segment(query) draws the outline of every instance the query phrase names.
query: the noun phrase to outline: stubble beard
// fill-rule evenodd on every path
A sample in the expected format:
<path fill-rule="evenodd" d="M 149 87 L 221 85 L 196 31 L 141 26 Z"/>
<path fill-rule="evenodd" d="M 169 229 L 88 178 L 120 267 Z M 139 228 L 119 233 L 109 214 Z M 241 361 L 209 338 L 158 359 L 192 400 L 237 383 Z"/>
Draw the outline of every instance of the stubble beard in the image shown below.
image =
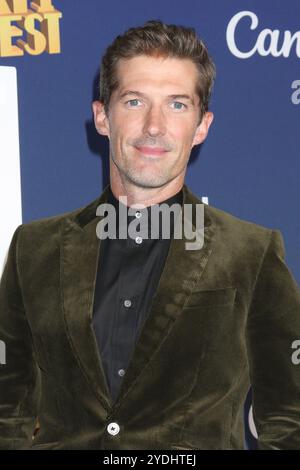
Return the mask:
<path fill-rule="evenodd" d="M 167 170 L 163 171 L 156 170 L 155 172 L 147 171 L 146 167 L 144 171 L 141 171 L 133 165 L 132 161 L 127 157 L 125 161 L 117 161 L 114 156 L 112 151 L 110 157 L 112 160 L 113 164 L 117 167 L 117 171 L 121 174 L 121 178 L 125 178 L 130 183 L 141 188 L 159 188 L 166 185 L 169 182 L 173 180 L 176 176 L 172 176 L 170 171 Z M 159 162 L 153 162 L 153 165 L 159 164 Z M 149 165 L 151 165 L 150 158 L 149 160 Z"/>

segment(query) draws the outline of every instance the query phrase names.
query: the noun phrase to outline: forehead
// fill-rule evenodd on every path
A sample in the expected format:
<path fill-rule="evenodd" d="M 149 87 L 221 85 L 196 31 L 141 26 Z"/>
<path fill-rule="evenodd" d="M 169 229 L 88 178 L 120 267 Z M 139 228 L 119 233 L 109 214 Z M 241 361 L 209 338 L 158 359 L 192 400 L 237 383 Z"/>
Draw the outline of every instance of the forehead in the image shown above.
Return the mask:
<path fill-rule="evenodd" d="M 196 95 L 196 85 L 198 77 L 198 71 L 196 65 L 189 59 L 184 59 L 169 57 L 154 57 L 143 55 L 128 59 L 119 59 L 116 70 L 119 86 L 117 91 L 121 93 L 126 88 L 131 88 L 135 89 L 139 86 L 145 87 L 156 87 L 162 91 L 173 93 L 191 93 Z"/>

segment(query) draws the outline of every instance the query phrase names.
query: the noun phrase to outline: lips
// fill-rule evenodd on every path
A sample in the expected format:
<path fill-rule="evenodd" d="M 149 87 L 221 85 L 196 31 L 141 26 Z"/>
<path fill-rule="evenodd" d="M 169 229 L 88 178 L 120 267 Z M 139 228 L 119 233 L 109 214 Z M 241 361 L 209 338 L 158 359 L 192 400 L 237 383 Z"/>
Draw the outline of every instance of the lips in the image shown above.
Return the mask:
<path fill-rule="evenodd" d="M 140 152 L 144 154 L 151 155 L 162 155 L 168 151 L 163 148 L 155 147 L 147 147 L 143 146 L 141 147 L 136 147 L 136 149 Z"/>

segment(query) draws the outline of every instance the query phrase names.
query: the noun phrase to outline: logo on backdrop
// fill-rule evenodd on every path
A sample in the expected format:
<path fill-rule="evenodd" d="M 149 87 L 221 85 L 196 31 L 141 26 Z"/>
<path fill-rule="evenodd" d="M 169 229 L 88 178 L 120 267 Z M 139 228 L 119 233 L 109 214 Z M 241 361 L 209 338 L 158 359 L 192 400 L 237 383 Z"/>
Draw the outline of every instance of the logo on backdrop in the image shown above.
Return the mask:
<path fill-rule="evenodd" d="M 37 0 L 29 2 L 26 0 L 0 0 L 0 57 L 8 57 L 23 56 L 24 54 L 35 55 L 39 55 L 45 52 L 52 54 L 57 54 L 61 52 L 60 37 L 60 26 L 59 22 L 62 17 L 62 12 L 56 10 L 53 4 L 53 0 Z"/>
<path fill-rule="evenodd" d="M 294 80 L 291 85 L 291 88 L 296 90 L 292 93 L 291 97 L 291 100 L 293 104 L 298 105 L 300 104 L 300 80 Z"/>
<path fill-rule="evenodd" d="M 300 58 L 300 31 L 296 31 L 293 35 L 288 29 L 282 32 L 278 29 L 272 30 L 268 28 L 263 29 L 259 32 L 253 33 L 253 38 L 249 47 L 242 51 L 237 39 L 237 30 L 245 29 L 245 24 L 248 24 L 250 18 L 250 30 L 257 30 L 259 20 L 256 14 L 250 11 L 240 11 L 232 17 L 228 24 L 226 34 L 227 44 L 229 49 L 233 55 L 240 59 L 246 59 L 251 57 L 257 53 L 262 56 L 270 55 L 274 57 L 282 57 L 286 58 L 295 52 L 297 57 Z"/>

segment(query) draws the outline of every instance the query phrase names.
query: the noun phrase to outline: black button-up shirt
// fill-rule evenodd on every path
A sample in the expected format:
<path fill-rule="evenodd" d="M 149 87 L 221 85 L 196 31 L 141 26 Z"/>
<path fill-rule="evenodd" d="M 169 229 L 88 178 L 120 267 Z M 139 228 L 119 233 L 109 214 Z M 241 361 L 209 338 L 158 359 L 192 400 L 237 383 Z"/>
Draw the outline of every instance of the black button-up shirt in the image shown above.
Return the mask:
<path fill-rule="evenodd" d="M 158 238 L 150 238 L 151 220 L 151 213 L 150 206 L 136 210 L 134 215 L 127 215 L 126 230 L 133 219 L 147 217 L 149 230 L 148 237 L 127 238 L 123 239 L 118 236 L 118 228 L 119 204 L 127 211 L 128 207 L 115 197 L 109 185 L 109 190 L 107 202 L 115 207 L 117 218 L 117 239 L 107 238 L 101 240 L 97 275 L 94 299 L 93 318 L 92 322 L 109 390 L 114 402 L 117 397 L 122 378 L 126 372 L 136 342 L 142 327 L 150 310 L 151 303 L 157 287 L 168 253 L 171 239 L 174 233 L 174 216 L 170 216 L 170 238 L 164 238 L 160 230 Z M 170 206 L 175 203 L 182 205 L 183 194 L 182 189 L 171 197 L 157 204 L 159 206 L 164 203 Z"/>

